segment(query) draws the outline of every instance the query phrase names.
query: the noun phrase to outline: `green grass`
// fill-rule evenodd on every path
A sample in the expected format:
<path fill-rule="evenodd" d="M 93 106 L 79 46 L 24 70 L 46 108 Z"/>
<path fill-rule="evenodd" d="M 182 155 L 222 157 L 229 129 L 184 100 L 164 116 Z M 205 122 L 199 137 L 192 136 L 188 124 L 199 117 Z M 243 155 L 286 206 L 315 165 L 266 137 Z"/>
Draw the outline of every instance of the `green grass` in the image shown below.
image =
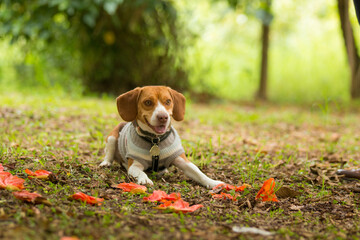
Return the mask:
<path fill-rule="evenodd" d="M 59 239 L 63 236 L 77 236 L 81 239 L 140 239 L 145 238 L 157 239 L 260 238 L 262 237 L 235 233 L 231 230 L 233 226 L 245 226 L 256 227 L 276 233 L 275 238 L 291 238 L 344 239 L 348 237 L 359 238 L 358 227 L 359 193 L 353 191 L 359 182 L 335 178 L 334 171 L 340 168 L 357 168 L 360 159 L 359 138 L 359 112 L 355 106 L 329 103 L 298 106 L 258 103 L 238 105 L 232 104 L 201 105 L 193 103 L 188 104 L 185 122 L 174 124 L 181 137 L 188 157 L 210 177 L 232 184 L 251 184 L 253 188 L 245 190 L 236 202 L 213 200 L 207 189 L 190 180 L 173 167 L 163 178 L 151 177 L 155 184 L 148 192 L 159 189 L 169 192 L 180 192 L 183 198 L 191 204 L 201 203 L 205 207 L 189 215 L 158 212 L 154 204 L 142 202 L 142 195 L 127 194 L 111 188 L 112 184 L 131 180 L 122 168 L 115 164 L 110 168 L 98 168 L 98 164 L 102 161 L 105 135 L 120 121 L 114 99 L 72 98 L 62 96 L 42 95 L 33 96 L 15 93 L 0 95 L 0 162 L 12 173 L 26 179 L 24 169 L 45 169 L 55 173 L 59 182 L 38 181 L 27 179 L 25 185 L 29 191 L 37 191 L 48 199 L 54 206 L 27 204 L 13 198 L 10 192 L 0 189 L 0 228 L 8 230 L 0 233 L 0 239 Z M 275 177 L 278 189 L 282 184 L 300 192 L 301 196 L 280 199 L 279 203 L 263 203 L 255 201 L 255 196 L 264 181 L 270 177 Z M 90 206 L 67 198 L 78 191 L 105 198 L 103 206 Z M 298 206 L 301 210 L 292 210 Z"/>

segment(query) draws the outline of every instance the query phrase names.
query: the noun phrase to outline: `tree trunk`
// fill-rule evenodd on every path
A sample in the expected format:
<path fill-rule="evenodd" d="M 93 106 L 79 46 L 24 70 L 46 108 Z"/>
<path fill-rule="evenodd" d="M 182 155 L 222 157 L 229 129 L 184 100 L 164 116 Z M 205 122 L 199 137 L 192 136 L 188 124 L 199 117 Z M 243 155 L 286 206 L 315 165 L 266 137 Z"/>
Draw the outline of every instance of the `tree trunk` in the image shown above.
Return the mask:
<path fill-rule="evenodd" d="M 349 0 L 337 0 L 338 4 L 338 8 L 343 36 L 349 63 L 351 74 L 351 99 L 360 98 L 360 59 L 355 42 L 353 31 L 349 18 Z"/>
<path fill-rule="evenodd" d="M 267 98 L 267 78 L 268 58 L 269 38 L 270 25 L 267 25 L 263 23 L 262 26 L 262 45 L 261 64 L 260 84 L 257 94 L 257 98 L 262 100 L 266 100 Z"/>

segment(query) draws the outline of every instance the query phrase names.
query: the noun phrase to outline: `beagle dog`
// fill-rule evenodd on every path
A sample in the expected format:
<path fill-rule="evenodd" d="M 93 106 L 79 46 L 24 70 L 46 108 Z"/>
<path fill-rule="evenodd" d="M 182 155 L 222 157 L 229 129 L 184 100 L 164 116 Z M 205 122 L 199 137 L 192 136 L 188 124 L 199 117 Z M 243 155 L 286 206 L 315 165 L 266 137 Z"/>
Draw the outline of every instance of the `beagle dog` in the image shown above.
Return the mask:
<path fill-rule="evenodd" d="M 138 184 L 146 184 L 153 185 L 152 179 L 151 181 L 144 171 L 153 171 L 151 172 L 165 171 L 169 166 L 174 165 L 180 169 L 189 177 L 207 188 L 211 188 L 223 182 L 211 179 L 199 170 L 199 168 L 188 160 L 183 149 L 180 138 L 173 126 L 171 126 L 171 116 L 177 121 L 183 121 L 185 112 L 185 97 L 180 93 L 168 87 L 162 86 L 147 86 L 136 88 L 119 96 L 116 100 L 118 111 L 122 119 L 126 121 L 121 123 L 112 130 L 106 139 L 105 157 L 100 166 L 110 166 L 114 159 L 121 164 L 127 169 L 128 174 L 136 179 Z"/>

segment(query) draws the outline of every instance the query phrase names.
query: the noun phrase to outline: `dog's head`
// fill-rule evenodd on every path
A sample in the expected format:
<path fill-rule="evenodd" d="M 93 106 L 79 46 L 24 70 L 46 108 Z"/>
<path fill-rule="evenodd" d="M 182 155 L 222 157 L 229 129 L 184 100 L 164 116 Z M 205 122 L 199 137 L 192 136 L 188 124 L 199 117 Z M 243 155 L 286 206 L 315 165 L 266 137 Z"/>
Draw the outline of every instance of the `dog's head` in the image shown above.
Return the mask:
<path fill-rule="evenodd" d="M 118 111 L 122 119 L 126 121 L 132 121 L 136 119 L 140 127 L 144 130 L 157 135 L 162 135 L 169 129 L 171 116 L 177 121 L 183 120 L 185 112 L 185 97 L 180 93 L 168 87 L 162 86 L 148 86 L 140 88 L 140 87 L 120 95 L 117 99 L 117 105 Z"/>

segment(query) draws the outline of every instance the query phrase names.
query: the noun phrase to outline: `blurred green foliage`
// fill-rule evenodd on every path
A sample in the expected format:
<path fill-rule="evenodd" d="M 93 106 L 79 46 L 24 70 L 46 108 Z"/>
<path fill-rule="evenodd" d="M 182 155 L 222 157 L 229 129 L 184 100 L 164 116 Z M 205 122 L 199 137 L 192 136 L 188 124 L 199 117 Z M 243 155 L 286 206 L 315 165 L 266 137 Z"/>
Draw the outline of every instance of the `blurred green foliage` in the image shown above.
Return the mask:
<path fill-rule="evenodd" d="M 272 13 L 274 17 L 272 23 L 270 37 L 269 62 L 269 99 L 273 101 L 290 102 L 339 101 L 350 101 L 350 74 L 338 18 L 336 1 L 319 0 L 315 2 L 311 0 L 303 0 L 301 4 L 285 0 L 273 0 L 272 5 Z M 251 101 L 258 87 L 261 47 L 261 23 L 254 14 L 249 14 L 242 7 L 235 10 L 225 1 L 215 1 L 199 0 L 195 2 L 183 1 L 179 14 L 183 24 L 193 32 L 198 33 L 198 38 L 195 44 L 188 50 L 187 61 L 189 72 L 189 78 L 191 89 L 198 92 L 209 91 L 219 97 L 234 100 L 242 100 Z M 360 32 L 353 7 L 350 13 L 358 43 Z"/>
<path fill-rule="evenodd" d="M 60 91 L 65 94 L 80 95 L 85 91 L 103 91 L 102 85 L 94 80 L 93 87 L 83 87 L 93 79 L 101 79 L 109 86 L 110 92 L 117 94 L 130 88 L 140 85 L 162 83 L 177 88 L 183 88 L 196 95 L 216 96 L 220 98 L 234 100 L 252 100 L 258 87 L 261 46 L 260 42 L 261 14 L 256 14 L 256 9 L 262 9 L 261 1 L 234 1 L 238 4 L 235 9 L 225 0 L 202 0 L 152 1 L 148 0 L 118 1 L 78 1 L 1 1 L 0 6 L 1 23 L 0 58 L 0 92 L 5 92 L 10 89 L 17 91 L 29 89 L 33 92 L 46 91 Z M 336 1 L 319 0 L 315 2 L 311 0 L 305 0 L 300 3 L 284 0 L 272 0 L 271 12 L 273 17 L 270 36 L 268 90 L 270 100 L 277 101 L 305 102 L 322 101 L 346 101 L 350 100 L 349 89 L 349 71 L 337 11 Z M 352 6 L 350 14 L 358 44 L 360 33 Z M 41 14 L 30 15 L 32 4 L 44 4 Z M 22 6 L 26 6 L 23 13 L 18 12 L 11 22 L 6 22 L 5 15 L 13 14 Z M 35 24 L 28 24 L 37 18 L 40 22 L 40 27 Z M 11 46 L 6 43 L 12 38 L 17 41 Z M 50 9 L 55 8 L 58 12 L 53 16 Z M 96 22 L 92 28 L 90 19 Z M 4 27 L 7 23 L 10 27 Z"/>
<path fill-rule="evenodd" d="M 186 74 L 181 68 L 180 44 L 178 40 L 178 34 L 180 27 L 176 25 L 177 13 L 171 2 L 164 0 L 38 0 L 31 1 L 23 0 L 5 0 L 0 5 L 1 35 L 10 36 L 12 42 L 26 42 L 26 52 L 24 65 L 19 67 L 20 75 L 27 76 L 33 74 L 39 83 L 44 82 L 41 77 L 46 69 L 37 69 L 37 67 L 46 64 L 65 71 L 70 71 L 69 75 L 82 80 L 84 89 L 91 92 L 110 93 L 116 94 L 140 85 L 155 84 L 166 84 L 178 88 L 185 88 L 187 84 Z M 54 63 L 48 63 L 49 59 Z M 47 63 L 38 63 L 43 61 Z"/>

